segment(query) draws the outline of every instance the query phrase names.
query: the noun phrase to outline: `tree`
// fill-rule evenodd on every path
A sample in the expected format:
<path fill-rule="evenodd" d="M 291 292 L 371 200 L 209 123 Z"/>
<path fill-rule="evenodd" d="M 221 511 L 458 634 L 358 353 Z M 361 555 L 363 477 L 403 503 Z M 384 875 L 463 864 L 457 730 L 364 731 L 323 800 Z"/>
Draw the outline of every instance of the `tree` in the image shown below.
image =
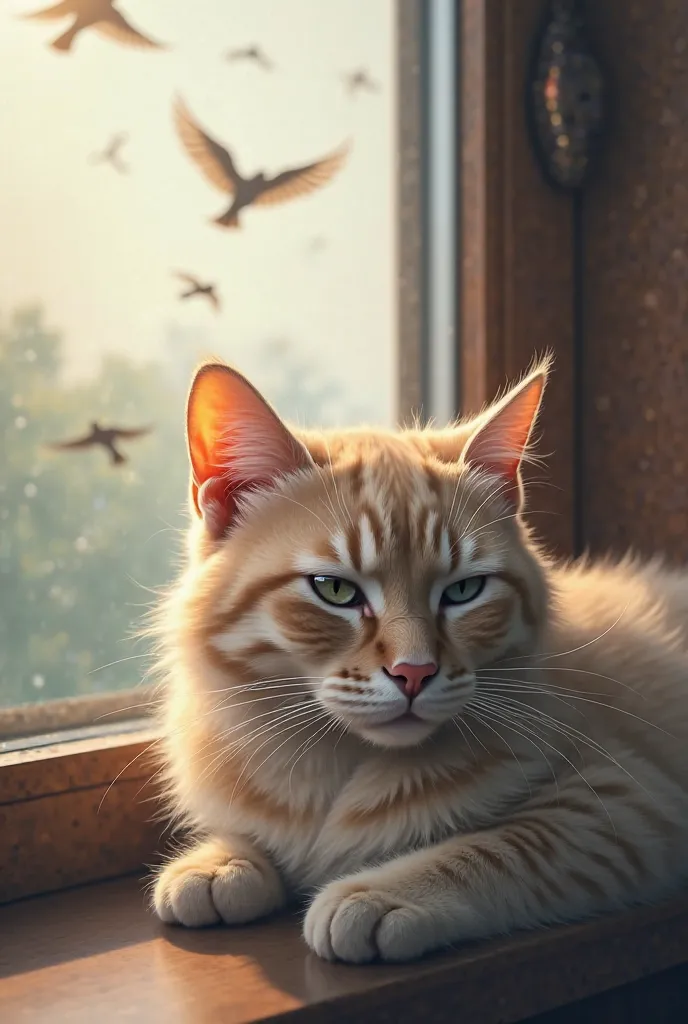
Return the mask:
<path fill-rule="evenodd" d="M 59 376 L 62 362 L 60 338 L 46 329 L 39 309 L 18 313 L 0 334 L 0 429 L 4 435 L 5 467 L 0 489 L 0 701 L 3 705 L 132 686 L 142 675 L 137 661 L 122 660 L 135 652 L 128 638 L 150 594 L 141 587 L 158 587 L 169 580 L 174 569 L 174 528 L 183 525 L 178 515 L 186 496 L 186 471 L 183 436 L 184 393 L 172 388 L 157 365 L 137 366 L 119 357 L 107 357 L 97 377 L 86 385 L 66 385 Z M 92 418 L 133 425 L 152 421 L 155 433 L 129 447 L 130 463 L 113 468 L 101 449 L 57 454 L 44 450 L 44 442 L 81 433 Z"/>

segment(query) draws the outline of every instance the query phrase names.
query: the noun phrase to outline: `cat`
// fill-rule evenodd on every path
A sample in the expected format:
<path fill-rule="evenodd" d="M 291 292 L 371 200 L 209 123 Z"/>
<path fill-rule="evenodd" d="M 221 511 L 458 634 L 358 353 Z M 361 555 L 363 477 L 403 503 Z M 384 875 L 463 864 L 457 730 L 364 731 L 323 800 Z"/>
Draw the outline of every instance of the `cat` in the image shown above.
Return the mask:
<path fill-rule="evenodd" d="M 302 930 L 308 946 L 322 957 L 346 962 L 407 961 L 447 945 L 575 919 L 662 898 L 685 879 L 688 843 L 688 578 L 657 560 L 559 564 L 541 551 L 523 517 L 525 494 L 521 476 L 550 367 L 545 359 L 481 415 L 443 429 L 291 431 L 245 377 L 221 363 L 207 363 L 195 375 L 187 407 L 192 517 L 187 566 L 161 610 L 163 666 L 167 678 L 162 724 L 166 785 L 171 811 L 194 835 L 193 843 L 161 868 L 153 884 L 153 904 L 162 921 L 190 926 L 237 925 L 267 916 L 296 899 L 309 899 Z"/>

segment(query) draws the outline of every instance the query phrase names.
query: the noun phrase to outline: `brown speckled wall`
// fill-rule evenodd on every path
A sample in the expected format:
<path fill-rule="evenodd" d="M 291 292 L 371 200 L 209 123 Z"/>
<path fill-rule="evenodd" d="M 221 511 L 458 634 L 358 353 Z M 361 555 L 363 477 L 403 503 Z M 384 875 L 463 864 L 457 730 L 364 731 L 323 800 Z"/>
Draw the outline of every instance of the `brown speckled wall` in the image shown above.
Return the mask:
<path fill-rule="evenodd" d="M 643 552 L 666 551 L 674 561 L 688 558 L 688 0 L 592 0 L 587 5 L 592 38 L 613 82 L 613 127 L 604 158 L 584 197 L 585 431 L 585 535 L 592 550 L 635 548 Z"/>

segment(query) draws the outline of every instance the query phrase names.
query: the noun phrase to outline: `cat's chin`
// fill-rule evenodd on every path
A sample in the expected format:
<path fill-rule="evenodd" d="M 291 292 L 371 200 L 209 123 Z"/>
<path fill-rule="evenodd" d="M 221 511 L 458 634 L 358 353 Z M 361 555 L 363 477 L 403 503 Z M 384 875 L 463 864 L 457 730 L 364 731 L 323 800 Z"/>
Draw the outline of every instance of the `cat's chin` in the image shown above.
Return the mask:
<path fill-rule="evenodd" d="M 416 745 L 424 741 L 436 730 L 438 723 L 421 719 L 411 714 L 405 714 L 389 721 L 365 727 L 358 727 L 357 731 L 361 737 L 377 746 L 386 747 L 403 747 Z"/>

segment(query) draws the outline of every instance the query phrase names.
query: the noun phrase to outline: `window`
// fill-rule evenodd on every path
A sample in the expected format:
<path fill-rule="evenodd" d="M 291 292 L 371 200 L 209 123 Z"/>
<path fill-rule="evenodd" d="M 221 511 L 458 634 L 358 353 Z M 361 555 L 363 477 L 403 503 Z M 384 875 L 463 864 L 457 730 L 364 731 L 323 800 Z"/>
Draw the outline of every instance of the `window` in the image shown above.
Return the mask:
<path fill-rule="evenodd" d="M 150 651 L 134 634 L 155 593 L 174 573 L 186 514 L 187 469 L 183 435 L 184 401 L 191 370 L 204 355 L 219 355 L 247 373 L 284 416 L 303 423 L 393 422 L 397 412 L 397 116 L 396 5 L 390 0 L 253 0 L 206 0 L 152 5 L 130 0 L 117 6 L 131 27 L 112 34 L 92 25 L 70 34 L 70 18 L 22 18 L 50 6 L 50 0 L 20 0 L 0 14 L 0 126 L 6 157 L 0 168 L 0 429 L 4 443 L 0 476 L 0 736 L 99 717 L 87 697 L 132 689 L 145 675 Z M 212 188 L 226 171 L 216 157 L 199 158 L 201 131 L 231 152 L 238 172 L 248 177 L 263 169 L 268 175 L 332 156 L 316 173 L 318 187 L 308 195 L 240 210 L 238 227 L 212 223 L 230 207 L 229 188 Z M 94 433 L 96 444 L 61 450 L 49 447 Z M 163 46 L 129 45 L 133 30 Z M 112 438 L 99 431 L 114 427 L 145 434 Z M 142 703 L 127 692 L 107 708 Z M 6 711 L 24 705 L 45 705 L 42 712 Z"/>
<path fill-rule="evenodd" d="M 64 19 L 19 17 L 49 7 L 51 0 L 11 0 L 0 14 L 0 118 L 5 158 L 0 164 L 0 784 L 5 844 L 0 843 L 0 901 L 137 870 L 160 848 L 148 751 L 155 730 L 139 717 L 150 699 L 144 686 L 150 651 L 132 633 L 175 569 L 186 518 L 187 469 L 183 435 L 184 401 L 191 369 L 203 355 L 220 355 L 247 372 L 286 418 L 335 425 L 366 419 L 380 423 L 474 411 L 527 365 L 536 346 L 558 349 L 558 365 L 543 423 L 553 487 L 538 494 L 538 508 L 560 513 L 544 519 L 551 548 L 570 551 L 573 425 L 571 199 L 544 187 L 524 129 L 523 92 L 530 46 L 542 14 L 539 0 L 516 5 L 474 0 L 200 0 L 196 3 L 118 0 L 116 8 L 136 31 L 166 47 L 129 46 L 126 25 L 108 33 Z M 272 174 L 331 156 L 310 194 L 239 211 L 240 228 L 210 223 L 228 213 L 227 161 L 199 167 L 203 133 L 231 151 L 241 175 Z M 46 447 L 88 434 L 92 423 L 150 432 L 104 445 L 70 451 Z"/>

